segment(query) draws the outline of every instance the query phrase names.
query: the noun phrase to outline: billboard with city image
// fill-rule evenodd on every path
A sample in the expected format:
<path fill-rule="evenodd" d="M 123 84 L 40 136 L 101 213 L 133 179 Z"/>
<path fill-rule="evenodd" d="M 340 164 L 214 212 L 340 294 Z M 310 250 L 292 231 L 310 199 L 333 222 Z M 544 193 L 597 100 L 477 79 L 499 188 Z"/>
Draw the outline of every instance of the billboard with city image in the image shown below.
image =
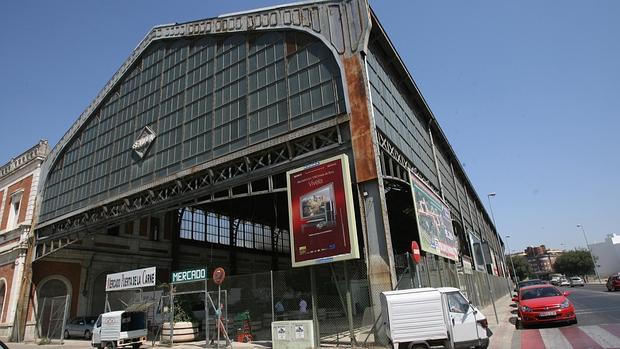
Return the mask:
<path fill-rule="evenodd" d="M 415 207 L 416 218 L 420 241 L 421 249 L 427 252 L 453 260 L 458 261 L 458 241 L 454 233 L 450 211 L 446 204 L 419 178 L 414 174 L 410 172 L 410 184 Z"/>

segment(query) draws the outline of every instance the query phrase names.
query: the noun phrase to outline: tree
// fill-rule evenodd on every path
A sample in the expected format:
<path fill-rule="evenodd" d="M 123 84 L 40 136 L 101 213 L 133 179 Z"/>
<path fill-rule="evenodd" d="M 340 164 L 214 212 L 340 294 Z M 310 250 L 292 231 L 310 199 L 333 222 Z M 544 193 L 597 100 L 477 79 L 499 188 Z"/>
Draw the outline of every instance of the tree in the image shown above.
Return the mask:
<path fill-rule="evenodd" d="M 554 268 L 556 272 L 571 276 L 579 275 L 585 278 L 586 275 L 594 273 L 594 265 L 590 254 L 588 250 L 583 249 L 581 250 L 577 250 L 565 252 L 557 258 L 554 264 Z"/>
<path fill-rule="evenodd" d="M 514 264 L 513 276 L 515 273 L 519 280 L 523 280 L 525 279 L 532 274 L 532 269 L 526 258 L 523 256 L 513 256 L 512 259 L 511 264 Z"/>

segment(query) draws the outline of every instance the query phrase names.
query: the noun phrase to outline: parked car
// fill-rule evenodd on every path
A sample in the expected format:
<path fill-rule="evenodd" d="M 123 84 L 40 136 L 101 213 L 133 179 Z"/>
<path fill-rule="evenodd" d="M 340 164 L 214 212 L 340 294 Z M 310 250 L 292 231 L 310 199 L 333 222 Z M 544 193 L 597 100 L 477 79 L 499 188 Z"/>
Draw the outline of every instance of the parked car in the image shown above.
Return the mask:
<path fill-rule="evenodd" d="M 585 286 L 585 283 L 583 279 L 579 277 L 570 277 L 569 281 L 570 283 L 570 287 L 581 286 Z"/>
<path fill-rule="evenodd" d="M 92 317 L 77 317 L 69 320 L 65 326 L 64 337 L 66 339 L 70 337 L 79 337 L 87 339 L 91 339 L 93 327 L 98 317 Z"/>
<path fill-rule="evenodd" d="M 559 286 L 560 282 L 560 278 L 559 277 L 555 277 L 550 280 L 550 283 L 555 286 Z"/>
<path fill-rule="evenodd" d="M 565 278 L 564 278 L 560 280 L 560 286 L 569 286 L 571 285 L 569 280 Z"/>
<path fill-rule="evenodd" d="M 517 284 L 517 286 L 514 291 L 518 294 L 521 288 L 533 285 L 543 285 L 547 284 L 547 282 L 543 280 L 539 279 L 529 279 L 531 280 L 522 281 Z"/>
<path fill-rule="evenodd" d="M 620 289 L 620 275 L 613 275 L 609 277 L 606 284 L 608 291 L 615 291 Z"/>
<path fill-rule="evenodd" d="M 517 328 L 524 328 L 530 325 L 558 322 L 565 322 L 575 324 L 577 323 L 577 319 L 574 306 L 567 297 L 571 294 L 567 291 L 563 292 L 556 287 L 551 285 L 535 285 L 522 288 L 518 296 L 513 297 L 513 301 L 518 302 L 518 313 Z"/>

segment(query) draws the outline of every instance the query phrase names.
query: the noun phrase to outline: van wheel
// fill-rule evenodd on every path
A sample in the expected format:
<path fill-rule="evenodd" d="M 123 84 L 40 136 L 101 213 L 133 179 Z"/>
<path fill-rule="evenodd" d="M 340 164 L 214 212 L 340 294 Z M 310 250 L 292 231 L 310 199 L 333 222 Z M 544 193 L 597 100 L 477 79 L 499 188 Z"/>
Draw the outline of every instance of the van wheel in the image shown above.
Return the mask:
<path fill-rule="evenodd" d="M 64 339 L 68 339 L 69 338 L 69 334 L 68 330 L 65 330 L 63 336 Z"/>
<path fill-rule="evenodd" d="M 116 349 L 116 345 L 115 342 L 107 342 L 105 346 L 106 349 Z"/>
<path fill-rule="evenodd" d="M 132 343 L 132 348 L 135 349 L 139 349 L 141 347 L 141 343 L 134 343 L 133 345 Z"/>
<path fill-rule="evenodd" d="M 92 336 L 92 334 L 90 330 L 85 330 L 84 334 L 84 338 L 90 340 Z"/>
<path fill-rule="evenodd" d="M 410 349 L 427 349 L 429 348 L 425 345 L 421 344 L 415 344 L 413 345 L 412 345 Z"/>

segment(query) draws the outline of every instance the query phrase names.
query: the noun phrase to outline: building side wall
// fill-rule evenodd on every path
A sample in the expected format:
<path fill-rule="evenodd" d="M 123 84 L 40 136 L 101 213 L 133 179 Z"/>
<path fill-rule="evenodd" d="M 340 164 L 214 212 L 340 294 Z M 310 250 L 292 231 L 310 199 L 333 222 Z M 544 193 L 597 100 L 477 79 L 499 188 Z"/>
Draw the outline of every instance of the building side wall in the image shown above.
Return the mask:
<path fill-rule="evenodd" d="M 592 253 L 597 259 L 598 272 L 601 277 L 606 277 L 610 275 L 620 273 L 620 244 L 613 244 L 610 238 L 604 242 L 600 243 L 595 243 L 590 245 Z"/>
<path fill-rule="evenodd" d="M 368 71 L 374 116 L 377 127 L 409 161 L 414 168 L 445 201 L 452 212 L 452 218 L 458 220 L 463 215 L 465 232 L 473 234 L 487 241 L 492 249 L 498 256 L 503 254 L 491 225 L 485 218 L 483 207 L 474 198 L 475 194 L 465 185 L 466 181 L 458 173 L 453 174 L 453 164 L 448 150 L 433 140 L 437 135 L 433 134 L 428 122 L 414 106 L 399 84 L 402 77 L 395 77 L 395 70 L 391 68 L 382 49 L 376 44 L 371 44 L 367 58 Z"/>

